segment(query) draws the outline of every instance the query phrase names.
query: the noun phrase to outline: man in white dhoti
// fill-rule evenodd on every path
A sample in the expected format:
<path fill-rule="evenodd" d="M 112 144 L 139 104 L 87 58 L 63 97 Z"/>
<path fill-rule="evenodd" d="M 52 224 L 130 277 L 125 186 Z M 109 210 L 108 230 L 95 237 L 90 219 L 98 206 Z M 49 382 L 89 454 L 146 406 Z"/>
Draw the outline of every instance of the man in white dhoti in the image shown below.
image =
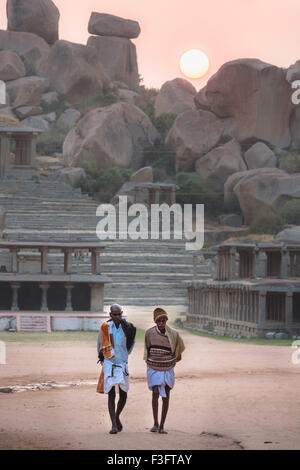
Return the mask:
<path fill-rule="evenodd" d="M 115 434 L 122 431 L 123 426 L 120 420 L 120 415 L 124 408 L 127 400 L 127 393 L 129 389 L 128 355 L 130 354 L 133 348 L 135 340 L 136 329 L 133 325 L 122 318 L 122 308 L 117 304 L 113 304 L 110 309 L 110 320 L 102 324 L 99 332 L 97 346 L 99 360 L 103 366 L 97 389 L 98 392 L 108 394 L 108 407 L 110 416 L 112 423 L 112 428 L 109 434 Z M 115 410 L 116 386 L 119 391 L 119 401 Z"/>
<path fill-rule="evenodd" d="M 146 331 L 145 340 L 145 344 L 144 359 L 147 364 L 147 376 L 149 389 L 152 390 L 152 404 L 154 424 L 150 432 L 158 432 L 161 434 L 167 434 L 164 428 L 166 418 L 169 406 L 170 390 L 174 387 L 175 379 L 174 368 L 177 362 L 181 361 L 181 355 L 185 348 L 184 344 L 178 332 L 166 324 L 168 320 L 168 314 L 163 308 L 155 308 L 153 315 L 154 321 L 156 325 Z M 158 421 L 158 404 L 159 396 L 162 396 L 162 411 L 160 424 Z"/>

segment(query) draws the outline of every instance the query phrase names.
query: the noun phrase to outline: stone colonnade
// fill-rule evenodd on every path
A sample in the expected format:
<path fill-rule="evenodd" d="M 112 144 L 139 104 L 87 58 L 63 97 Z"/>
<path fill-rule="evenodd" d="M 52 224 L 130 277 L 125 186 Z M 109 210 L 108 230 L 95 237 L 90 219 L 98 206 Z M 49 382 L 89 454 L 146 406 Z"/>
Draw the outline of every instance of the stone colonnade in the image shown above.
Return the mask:
<path fill-rule="evenodd" d="M 95 275 L 101 274 L 101 269 L 100 258 L 101 248 L 88 248 L 91 253 L 91 273 Z M 64 274 L 72 274 L 72 266 L 73 252 L 77 248 L 71 248 L 60 248 L 64 255 Z M 42 246 L 39 250 L 41 254 L 41 274 L 48 274 L 48 258 L 49 252 L 52 248 L 46 246 Z M 18 273 L 18 254 L 21 249 L 21 247 L 14 246 L 9 248 L 12 255 L 12 273 Z"/>
<path fill-rule="evenodd" d="M 240 249 L 236 247 L 221 247 L 218 252 L 218 257 L 216 271 L 214 277 L 215 280 L 223 281 L 228 280 L 234 280 L 240 278 L 258 278 L 277 277 L 283 279 L 293 276 L 300 276 L 300 250 L 297 252 L 288 250 L 286 247 L 281 247 L 276 250 L 265 249 L 256 247 L 245 249 Z M 276 263 L 275 268 L 273 263 L 273 267 L 271 261 L 272 253 L 277 253 L 280 252 L 280 262 Z"/>
<path fill-rule="evenodd" d="M 156 204 L 160 204 L 161 194 L 163 191 L 166 196 L 166 203 L 170 206 L 176 203 L 176 194 L 177 186 L 172 184 L 154 183 L 138 183 L 133 187 L 134 195 L 134 199 L 136 203 L 140 202 L 144 198 L 140 199 L 140 193 L 145 193 L 145 190 L 148 194 L 148 205 Z"/>
<path fill-rule="evenodd" d="M 36 142 L 38 133 L 33 130 L 28 129 L 28 130 L 21 128 L 9 131 L 4 128 L 0 128 L 0 178 L 5 177 L 7 167 L 8 167 L 10 156 L 10 144 L 13 139 L 15 142 L 15 159 L 14 166 L 29 167 L 34 167 L 36 163 Z"/>
<path fill-rule="evenodd" d="M 96 283 L 90 283 L 89 286 L 91 291 L 90 310 L 92 312 L 102 312 L 104 305 L 104 284 Z M 65 312 L 73 312 L 72 301 L 72 290 L 76 284 L 59 282 L 60 283 L 54 283 L 63 286 L 66 290 L 66 305 Z M 22 283 L 20 282 L 11 282 L 10 284 L 12 291 L 12 302 L 11 311 L 16 312 L 20 311 L 18 303 L 18 292 L 21 287 Z M 41 306 L 40 308 L 41 312 L 48 312 L 47 294 L 50 287 L 50 283 L 46 282 L 42 282 L 38 284 L 42 292 L 41 301 Z"/>
<path fill-rule="evenodd" d="M 291 331 L 298 326 L 293 323 L 293 287 L 270 290 L 253 288 L 250 284 L 205 283 L 199 282 L 188 283 L 188 306 L 187 323 L 196 326 L 221 332 L 237 332 L 248 335 L 260 335 L 264 330 L 273 329 L 283 329 Z M 278 300 L 280 297 L 280 306 Z M 273 302 L 277 302 L 275 306 Z"/>
<path fill-rule="evenodd" d="M 189 287 L 189 293 L 188 297 L 189 303 L 189 312 L 193 315 L 198 315 L 203 319 L 214 321 L 218 319 L 224 321 L 224 325 L 228 322 L 249 323 L 257 325 L 260 321 L 264 322 L 264 318 L 260 314 L 260 295 L 259 291 L 253 291 L 247 286 L 240 285 L 235 287 L 231 286 L 226 287 L 205 285 L 201 288 Z"/>

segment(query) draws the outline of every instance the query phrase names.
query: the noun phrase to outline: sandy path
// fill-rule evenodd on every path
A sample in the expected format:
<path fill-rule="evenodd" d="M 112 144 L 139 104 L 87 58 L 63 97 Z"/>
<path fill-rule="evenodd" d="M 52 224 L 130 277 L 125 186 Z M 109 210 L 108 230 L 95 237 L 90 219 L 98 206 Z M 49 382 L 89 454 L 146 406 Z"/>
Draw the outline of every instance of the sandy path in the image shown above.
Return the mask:
<path fill-rule="evenodd" d="M 85 385 L 73 388 L 55 389 L 49 391 L 0 394 L 1 419 L 0 424 L 0 446 L 8 445 L 40 448 L 148 449 L 238 449 L 242 446 L 247 449 L 300 449 L 300 399 L 299 392 L 300 367 L 291 363 L 291 348 L 285 347 L 261 346 L 226 342 L 195 336 L 183 331 L 186 348 L 183 361 L 176 366 L 176 385 L 171 394 L 171 404 L 166 426 L 169 432 L 168 436 L 160 436 L 149 433 L 149 429 L 152 424 L 151 409 L 151 394 L 148 390 L 145 379 L 145 367 L 142 360 L 143 344 L 138 342 L 130 358 L 131 386 L 128 402 L 124 414 L 124 431 L 117 435 L 118 441 L 107 433 L 109 426 L 107 407 L 107 398 L 96 394 L 94 385 Z M 0 386 L 34 383 L 54 380 L 58 382 L 88 380 L 95 382 L 99 373 L 94 344 L 80 342 L 48 343 L 42 345 L 22 343 L 7 343 L 7 366 L 0 366 Z M 131 309 L 128 317 L 142 329 L 152 325 L 150 312 Z"/>

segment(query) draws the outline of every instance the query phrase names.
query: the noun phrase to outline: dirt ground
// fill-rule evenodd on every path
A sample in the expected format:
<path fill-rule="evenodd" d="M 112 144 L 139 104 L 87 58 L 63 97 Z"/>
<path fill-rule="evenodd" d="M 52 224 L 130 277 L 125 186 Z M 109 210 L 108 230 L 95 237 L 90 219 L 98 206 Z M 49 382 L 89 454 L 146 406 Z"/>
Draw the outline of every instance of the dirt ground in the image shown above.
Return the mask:
<path fill-rule="evenodd" d="M 110 425 L 107 408 L 107 396 L 96 394 L 95 386 L 100 368 L 97 364 L 96 345 L 93 341 L 76 341 L 32 343 L 7 342 L 7 365 L 0 365 L 0 387 L 39 384 L 51 381 L 43 390 L 32 391 L 33 387 L 21 387 L 14 393 L 0 393 L 0 448 L 86 449 L 125 450 L 156 449 L 178 450 L 186 449 L 300 449 L 300 396 L 299 391 L 300 367 L 291 363 L 292 347 L 263 346 L 220 341 L 213 338 L 200 337 L 183 330 L 182 334 L 186 347 L 182 360 L 176 367 L 176 383 L 171 395 L 170 408 L 166 423 L 167 435 L 152 434 L 149 430 L 152 425 L 151 393 L 147 388 L 143 358 L 143 342 L 138 340 L 129 362 L 131 381 L 127 404 L 122 419 L 124 430 L 115 436 L 109 435 Z M 152 326 L 150 309 L 127 308 L 128 319 L 142 329 Z M 173 319 L 182 309 L 169 308 Z"/>

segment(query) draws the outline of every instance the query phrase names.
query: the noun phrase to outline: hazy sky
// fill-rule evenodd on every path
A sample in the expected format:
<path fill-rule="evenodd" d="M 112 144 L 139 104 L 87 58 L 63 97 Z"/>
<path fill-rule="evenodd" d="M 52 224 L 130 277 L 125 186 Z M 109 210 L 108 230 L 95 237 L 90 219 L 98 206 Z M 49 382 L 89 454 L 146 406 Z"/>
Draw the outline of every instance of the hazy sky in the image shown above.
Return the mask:
<path fill-rule="evenodd" d="M 159 87 L 166 81 L 181 75 L 178 64 L 182 53 L 191 48 L 198 48 L 204 51 L 210 59 L 211 67 L 209 74 L 200 80 L 190 80 L 198 89 L 205 85 L 208 78 L 225 62 L 242 57 L 255 57 L 278 66 L 285 67 L 290 65 L 300 58 L 299 24 L 300 20 L 300 0 L 98 0 L 53 0 L 61 12 L 60 23 L 60 38 L 85 44 L 88 37 L 87 25 L 92 11 L 114 14 L 126 18 L 137 20 L 141 27 L 141 36 L 134 41 L 137 47 L 139 70 L 147 87 Z M 6 30 L 6 0 L 0 0 L 0 27 Z"/>

